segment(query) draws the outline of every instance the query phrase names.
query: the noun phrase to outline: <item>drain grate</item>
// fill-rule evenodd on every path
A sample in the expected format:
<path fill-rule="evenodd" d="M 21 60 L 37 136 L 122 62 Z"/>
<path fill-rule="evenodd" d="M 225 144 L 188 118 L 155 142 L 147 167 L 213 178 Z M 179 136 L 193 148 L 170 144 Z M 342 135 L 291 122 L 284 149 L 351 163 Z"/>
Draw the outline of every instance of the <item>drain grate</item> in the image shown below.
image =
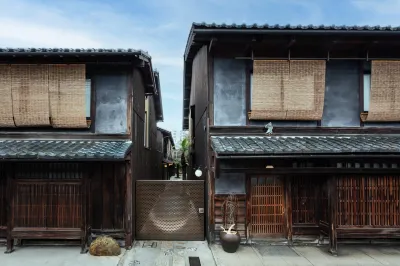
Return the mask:
<path fill-rule="evenodd" d="M 142 248 L 156 248 L 157 246 L 157 242 L 144 242 L 142 246 Z"/>
<path fill-rule="evenodd" d="M 199 257 L 189 257 L 189 265 L 192 266 L 201 266 L 200 260 Z"/>

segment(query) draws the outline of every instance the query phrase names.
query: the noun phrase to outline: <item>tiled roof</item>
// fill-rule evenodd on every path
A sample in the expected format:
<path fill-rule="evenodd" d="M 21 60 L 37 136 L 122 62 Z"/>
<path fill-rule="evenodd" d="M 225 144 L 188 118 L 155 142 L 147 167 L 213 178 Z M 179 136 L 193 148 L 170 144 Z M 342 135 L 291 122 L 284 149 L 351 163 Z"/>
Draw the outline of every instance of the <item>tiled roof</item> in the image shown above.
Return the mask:
<path fill-rule="evenodd" d="M 374 135 L 368 136 L 355 135 L 353 136 L 211 136 L 212 148 L 219 154 L 225 155 L 229 154 L 262 155 L 287 154 L 326 154 L 349 153 L 400 153 L 400 136 L 378 136 Z"/>
<path fill-rule="evenodd" d="M 142 55 L 150 59 L 150 55 L 146 52 L 142 50 L 129 48 L 127 49 L 111 49 L 101 48 L 97 49 L 91 48 L 0 48 L 0 54 L 11 54 L 26 53 L 30 53 L 34 54 L 35 53 L 39 54 L 43 53 L 54 54 L 61 54 L 59 53 L 68 54 L 95 54 L 93 55 L 100 54 L 123 54 Z"/>
<path fill-rule="evenodd" d="M 374 25 L 376 26 L 367 26 L 369 25 L 361 26 L 355 25 L 351 26 L 343 25 L 294 25 L 288 24 L 284 25 L 274 24 L 226 24 L 206 23 L 193 23 L 193 28 L 196 29 L 206 28 L 209 29 L 265 29 L 288 30 L 357 30 L 364 31 L 368 30 L 373 31 L 379 30 L 380 31 L 400 31 L 400 27 L 384 26 Z"/>
<path fill-rule="evenodd" d="M 187 130 L 189 126 L 189 114 L 192 72 L 192 62 L 195 55 L 202 46 L 209 43 L 214 38 L 218 39 L 220 38 L 212 35 L 220 33 L 226 34 L 245 34 L 247 33 L 258 34 L 280 33 L 285 34 L 308 34 L 312 35 L 323 34 L 338 34 L 381 35 L 391 35 L 400 36 L 400 27 L 384 26 L 360 26 L 356 25 L 352 26 L 340 25 L 298 25 L 260 24 L 226 24 L 206 23 L 193 23 L 188 36 L 184 54 L 184 73 L 183 96 L 183 129 Z M 238 35 L 238 39 L 242 37 Z"/>
<path fill-rule="evenodd" d="M 46 159 L 87 160 L 119 160 L 124 159 L 132 144 L 132 141 L 123 141 L 117 140 L 113 141 L 105 140 L 0 140 L 0 159 Z"/>

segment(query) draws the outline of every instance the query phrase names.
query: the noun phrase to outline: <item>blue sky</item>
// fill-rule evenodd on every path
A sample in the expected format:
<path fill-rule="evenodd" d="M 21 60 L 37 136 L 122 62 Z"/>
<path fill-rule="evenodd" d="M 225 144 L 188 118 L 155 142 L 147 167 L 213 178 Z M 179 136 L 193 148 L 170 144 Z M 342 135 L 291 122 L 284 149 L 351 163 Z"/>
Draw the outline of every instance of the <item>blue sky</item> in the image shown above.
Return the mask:
<path fill-rule="evenodd" d="M 169 130 L 181 130 L 182 110 L 183 52 L 192 22 L 240 23 L 296 24 L 377 25 L 400 25 L 400 0 L 240 0 L 146 0 L 142 1 L 132 0 L 80 0 L 0 0 L 0 47 L 35 47 L 128 48 L 143 49 L 151 54 L 154 66 L 160 73 L 165 121 L 159 125 Z"/>

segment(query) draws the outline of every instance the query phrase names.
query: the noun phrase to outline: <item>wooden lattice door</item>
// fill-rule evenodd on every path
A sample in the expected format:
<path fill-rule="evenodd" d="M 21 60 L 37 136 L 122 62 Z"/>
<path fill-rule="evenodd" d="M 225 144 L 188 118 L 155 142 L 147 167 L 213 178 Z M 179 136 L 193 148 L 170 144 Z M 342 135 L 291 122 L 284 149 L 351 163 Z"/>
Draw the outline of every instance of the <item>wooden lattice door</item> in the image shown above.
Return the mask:
<path fill-rule="evenodd" d="M 281 177 L 271 176 L 263 176 L 261 177 L 251 177 L 250 195 L 251 199 L 251 236 L 283 236 L 284 232 L 284 183 Z"/>

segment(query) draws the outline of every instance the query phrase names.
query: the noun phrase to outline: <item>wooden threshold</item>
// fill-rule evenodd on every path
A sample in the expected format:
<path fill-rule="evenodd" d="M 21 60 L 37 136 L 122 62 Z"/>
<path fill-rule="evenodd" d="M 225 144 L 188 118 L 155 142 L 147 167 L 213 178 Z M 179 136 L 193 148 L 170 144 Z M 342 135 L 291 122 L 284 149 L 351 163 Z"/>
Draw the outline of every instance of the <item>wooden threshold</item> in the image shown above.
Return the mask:
<path fill-rule="evenodd" d="M 11 232 L 11 238 L 26 239 L 79 239 L 84 236 L 84 232 L 79 228 L 41 228 L 21 227 L 15 227 Z"/>

